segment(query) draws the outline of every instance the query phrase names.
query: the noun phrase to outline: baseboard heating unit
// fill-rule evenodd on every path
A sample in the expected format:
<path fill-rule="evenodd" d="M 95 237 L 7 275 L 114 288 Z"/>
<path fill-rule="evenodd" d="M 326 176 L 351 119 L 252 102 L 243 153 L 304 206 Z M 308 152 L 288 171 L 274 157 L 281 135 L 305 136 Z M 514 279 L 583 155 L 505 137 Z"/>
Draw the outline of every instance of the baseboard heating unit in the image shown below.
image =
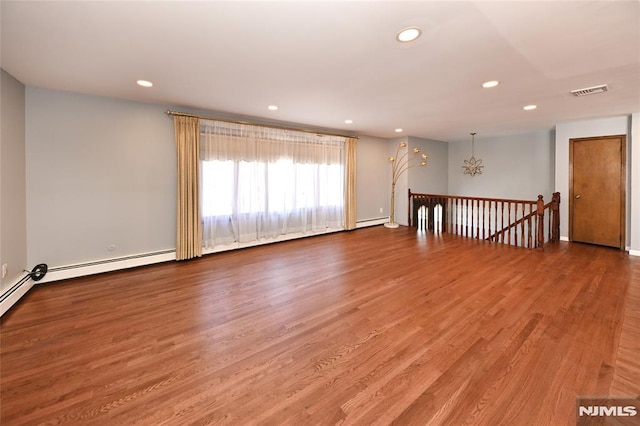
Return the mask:
<path fill-rule="evenodd" d="M 37 264 L 30 272 L 25 270 L 25 275 L 9 288 L 0 295 L 0 316 L 4 315 L 19 299 L 31 289 L 35 282 L 42 280 L 48 271 L 48 266 L 45 264 Z"/>
<path fill-rule="evenodd" d="M 382 217 L 380 218 L 376 218 L 357 221 L 356 226 L 356 228 L 360 228 L 372 226 L 382 225 L 385 223 L 389 222 L 389 217 Z"/>
<path fill-rule="evenodd" d="M 174 249 L 132 255 L 121 257 L 55 267 L 50 268 L 46 277 L 41 282 L 49 282 L 108 272 L 169 261 L 177 259 L 176 258 Z"/>

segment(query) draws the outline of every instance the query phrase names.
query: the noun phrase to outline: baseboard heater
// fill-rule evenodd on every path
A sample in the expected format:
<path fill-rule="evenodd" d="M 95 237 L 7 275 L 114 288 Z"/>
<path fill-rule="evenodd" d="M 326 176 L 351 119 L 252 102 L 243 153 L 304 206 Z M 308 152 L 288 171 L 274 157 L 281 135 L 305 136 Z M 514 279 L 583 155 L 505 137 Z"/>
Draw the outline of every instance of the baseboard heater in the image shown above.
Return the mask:
<path fill-rule="evenodd" d="M 107 272 L 135 267 L 144 266 L 167 261 L 175 260 L 175 249 L 168 249 L 166 250 L 132 255 L 87 262 L 78 264 L 67 265 L 50 268 L 48 277 L 42 282 L 48 282 Z"/>
<path fill-rule="evenodd" d="M 77 264 L 55 267 L 49 269 L 49 272 L 56 272 L 68 270 L 108 264 L 130 260 L 139 259 L 145 258 L 158 255 L 169 254 L 175 253 L 175 250 L 165 250 L 156 252 L 133 255 L 107 259 Z"/>
<path fill-rule="evenodd" d="M 0 304 L 6 300 L 11 296 L 25 284 L 30 278 L 30 274 L 27 274 L 22 278 L 15 284 L 3 293 L 0 297 Z"/>
<path fill-rule="evenodd" d="M 356 228 L 361 228 L 371 226 L 381 225 L 387 222 L 389 222 L 389 217 L 387 216 L 385 217 L 384 217 L 368 219 L 357 221 L 356 226 Z"/>
<path fill-rule="evenodd" d="M 45 264 L 37 264 L 30 272 L 25 270 L 26 275 L 19 280 L 12 286 L 0 295 L 0 317 L 21 297 L 31 288 L 32 284 L 26 288 L 22 288 L 31 280 L 37 282 L 44 278 L 48 271 L 48 266 Z"/>
<path fill-rule="evenodd" d="M 0 316 L 4 315 L 13 305 L 31 289 L 36 281 L 43 283 L 51 282 L 84 276 L 108 272 L 175 260 L 175 249 L 169 249 L 160 251 L 100 260 L 77 264 L 61 266 L 49 268 L 44 264 L 37 265 L 30 273 L 23 277 L 0 296 Z"/>

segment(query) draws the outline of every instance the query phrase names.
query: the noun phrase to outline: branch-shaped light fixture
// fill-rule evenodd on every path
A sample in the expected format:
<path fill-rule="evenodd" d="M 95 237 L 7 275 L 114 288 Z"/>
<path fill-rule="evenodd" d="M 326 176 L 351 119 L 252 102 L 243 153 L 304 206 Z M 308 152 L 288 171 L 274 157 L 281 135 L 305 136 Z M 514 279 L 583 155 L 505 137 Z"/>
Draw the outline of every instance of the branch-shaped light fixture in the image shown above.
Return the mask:
<path fill-rule="evenodd" d="M 411 151 L 412 155 L 410 157 L 408 148 L 405 152 L 401 153 L 401 149 L 407 148 L 407 142 L 400 142 L 396 151 L 395 156 L 390 156 L 388 160 L 391 164 L 392 168 L 391 204 L 390 207 L 390 217 L 389 222 L 384 224 L 387 228 L 396 228 L 399 226 L 395 221 L 395 187 L 400 176 L 410 168 L 427 165 L 428 154 L 424 153 L 420 155 L 420 148 L 413 148 Z"/>

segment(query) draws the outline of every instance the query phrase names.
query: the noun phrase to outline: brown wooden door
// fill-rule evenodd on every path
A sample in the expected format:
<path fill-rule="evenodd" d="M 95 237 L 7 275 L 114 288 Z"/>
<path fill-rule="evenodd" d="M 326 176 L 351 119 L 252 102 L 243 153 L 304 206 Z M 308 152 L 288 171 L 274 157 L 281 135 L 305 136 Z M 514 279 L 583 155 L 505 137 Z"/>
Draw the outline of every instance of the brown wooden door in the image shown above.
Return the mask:
<path fill-rule="evenodd" d="M 625 223 L 625 168 L 626 136 L 603 137 L 570 139 L 570 194 L 569 212 L 570 240 L 620 248 L 624 249 Z"/>

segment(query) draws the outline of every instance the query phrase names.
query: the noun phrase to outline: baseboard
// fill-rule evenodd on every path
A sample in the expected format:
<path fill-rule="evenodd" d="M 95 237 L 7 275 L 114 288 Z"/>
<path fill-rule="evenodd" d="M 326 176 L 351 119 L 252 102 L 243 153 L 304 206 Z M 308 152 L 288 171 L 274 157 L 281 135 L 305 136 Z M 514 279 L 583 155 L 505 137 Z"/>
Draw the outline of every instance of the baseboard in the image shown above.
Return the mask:
<path fill-rule="evenodd" d="M 360 228 L 372 226 L 382 225 L 385 223 L 389 222 L 389 217 L 383 217 L 381 218 L 377 218 L 358 221 L 356 224 L 356 228 Z"/>
<path fill-rule="evenodd" d="M 163 251 L 133 255 L 118 258 L 106 259 L 91 262 L 55 267 L 50 267 L 47 274 L 38 283 L 38 284 L 56 281 L 90 275 L 143 266 L 174 260 L 176 259 L 175 250 L 167 250 Z"/>
<path fill-rule="evenodd" d="M 33 287 L 34 281 L 30 279 L 28 274 L 26 274 L 17 281 L 3 293 L 0 297 L 0 317 L 6 313 L 13 305 Z"/>
<path fill-rule="evenodd" d="M 625 247 L 625 251 L 626 251 L 632 256 L 640 256 L 640 250 L 634 250 L 629 247 Z M 570 241 L 568 237 L 562 236 L 560 236 L 560 241 Z"/>

